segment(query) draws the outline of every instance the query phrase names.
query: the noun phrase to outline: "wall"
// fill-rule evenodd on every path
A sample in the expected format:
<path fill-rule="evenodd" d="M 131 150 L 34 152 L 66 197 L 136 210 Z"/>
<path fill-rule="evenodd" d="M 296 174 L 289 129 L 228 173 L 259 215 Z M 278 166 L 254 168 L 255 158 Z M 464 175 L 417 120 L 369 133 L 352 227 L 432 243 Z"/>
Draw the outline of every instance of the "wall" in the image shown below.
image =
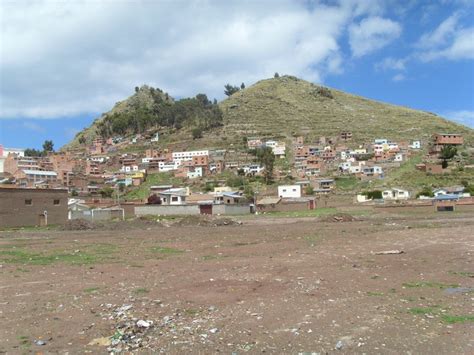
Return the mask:
<path fill-rule="evenodd" d="M 9 188 L 0 188 L 0 227 L 9 227 L 34 226 L 39 224 L 39 216 L 45 211 L 47 211 L 48 224 L 62 224 L 66 222 L 68 217 L 68 197 L 67 190 L 57 189 L 31 189 Z M 24 201 L 31 198 L 32 205 L 26 205 Z M 54 200 L 59 200 L 59 205 L 54 205 Z"/>
<path fill-rule="evenodd" d="M 300 202 L 286 203 L 280 202 L 280 203 L 268 205 L 257 205 L 257 208 L 259 212 L 285 212 L 296 211 L 309 210 L 309 202 Z"/>
<path fill-rule="evenodd" d="M 158 215 L 191 215 L 200 214 L 199 205 L 148 205 L 144 206 L 135 206 L 135 216 Z"/>
<path fill-rule="evenodd" d="M 212 214 L 214 215 L 218 214 L 223 215 L 236 215 L 249 214 L 250 212 L 250 205 L 234 204 L 230 205 L 222 204 L 214 204 L 212 210 Z"/>

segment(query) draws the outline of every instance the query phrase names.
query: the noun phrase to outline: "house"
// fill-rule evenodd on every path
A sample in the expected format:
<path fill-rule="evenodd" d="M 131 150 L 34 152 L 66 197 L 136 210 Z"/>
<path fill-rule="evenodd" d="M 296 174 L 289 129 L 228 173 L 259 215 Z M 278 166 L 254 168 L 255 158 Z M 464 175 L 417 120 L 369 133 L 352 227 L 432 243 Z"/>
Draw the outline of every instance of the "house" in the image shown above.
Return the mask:
<path fill-rule="evenodd" d="M 156 132 L 154 136 L 152 137 L 150 141 L 153 143 L 154 142 L 158 142 L 159 140 L 159 132 Z"/>
<path fill-rule="evenodd" d="M 239 204 L 246 198 L 237 192 L 225 192 L 223 193 L 222 194 L 222 203 L 227 204 Z"/>
<path fill-rule="evenodd" d="M 159 192 L 158 193 L 163 205 L 182 205 L 186 204 L 187 189 L 183 188 L 172 188 Z"/>
<path fill-rule="evenodd" d="M 346 131 L 344 131 L 340 133 L 340 139 L 345 140 L 345 141 L 348 140 L 352 139 L 352 132 Z"/>
<path fill-rule="evenodd" d="M 247 148 L 250 149 L 255 149 L 259 148 L 263 146 L 263 141 L 262 143 L 261 139 L 253 138 L 247 140 Z"/>
<path fill-rule="evenodd" d="M 445 172 L 441 164 L 426 163 L 422 163 L 420 164 L 416 164 L 416 169 L 427 173 L 434 174 L 441 174 Z"/>
<path fill-rule="evenodd" d="M 451 186 L 453 187 L 439 188 L 434 190 L 433 193 L 435 197 L 437 197 L 445 195 L 451 195 L 459 197 L 468 197 L 471 195 L 468 193 L 464 193 L 465 188 L 462 186 Z"/>
<path fill-rule="evenodd" d="M 459 134 L 442 133 L 438 133 L 433 135 L 433 143 L 436 145 L 462 145 L 464 141 L 463 140 L 463 136 Z"/>
<path fill-rule="evenodd" d="M 6 188 L 0 187 L 0 227 L 40 226 L 66 223 L 68 216 L 68 193 L 67 189 L 39 189 L 17 188 Z"/>
<path fill-rule="evenodd" d="M 389 189 L 382 191 L 382 198 L 385 200 L 408 200 L 410 196 L 409 192 L 406 190 L 395 188 L 391 188 L 393 189 Z"/>
<path fill-rule="evenodd" d="M 13 174 L 17 182 L 17 185 L 25 187 L 29 187 L 46 186 L 54 186 L 57 182 L 57 173 L 53 171 L 49 171 L 33 170 L 23 169 L 25 170 L 19 170 Z"/>
<path fill-rule="evenodd" d="M 397 153 L 396 155 L 395 153 L 394 160 L 396 162 L 402 162 L 403 160 L 403 154 L 401 153 Z"/>
<path fill-rule="evenodd" d="M 412 142 L 409 147 L 412 149 L 421 149 L 421 141 L 417 140 L 416 141 L 412 141 Z"/>
<path fill-rule="evenodd" d="M 244 165 L 243 170 L 246 175 L 255 175 L 261 173 L 264 169 L 265 168 L 257 164 L 253 164 L 251 165 L 245 166 Z"/>
<path fill-rule="evenodd" d="M 335 180 L 333 179 L 318 179 L 316 180 L 317 184 L 318 184 L 317 189 L 319 192 L 324 191 L 329 191 L 333 189 L 335 185 Z"/>
<path fill-rule="evenodd" d="M 280 185 L 282 186 L 278 186 L 278 196 L 282 198 L 300 198 L 301 196 L 301 185 Z"/>

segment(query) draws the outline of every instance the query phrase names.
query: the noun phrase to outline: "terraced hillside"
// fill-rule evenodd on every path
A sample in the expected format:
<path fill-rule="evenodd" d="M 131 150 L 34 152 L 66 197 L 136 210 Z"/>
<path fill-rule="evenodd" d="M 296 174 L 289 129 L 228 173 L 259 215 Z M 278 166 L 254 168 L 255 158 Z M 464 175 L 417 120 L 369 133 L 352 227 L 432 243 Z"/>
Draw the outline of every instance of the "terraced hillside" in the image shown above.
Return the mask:
<path fill-rule="evenodd" d="M 301 134 L 311 137 L 336 135 L 343 130 L 353 131 L 355 141 L 363 142 L 378 137 L 385 137 L 392 140 L 427 139 L 435 132 L 454 132 L 464 134 L 467 142 L 472 144 L 474 137 L 474 130 L 444 119 L 434 114 L 379 102 L 331 89 L 324 88 L 291 76 L 285 76 L 260 81 L 248 88 L 238 92 L 222 102 L 220 106 L 224 113 L 225 133 L 230 136 L 289 136 Z"/>

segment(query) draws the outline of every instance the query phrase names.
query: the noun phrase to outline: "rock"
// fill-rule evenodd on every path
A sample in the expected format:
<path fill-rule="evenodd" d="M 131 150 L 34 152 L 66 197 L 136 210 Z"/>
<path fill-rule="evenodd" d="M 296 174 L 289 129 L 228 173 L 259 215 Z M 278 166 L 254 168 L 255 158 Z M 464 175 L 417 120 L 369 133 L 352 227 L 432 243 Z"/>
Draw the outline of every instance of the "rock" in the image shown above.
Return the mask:
<path fill-rule="evenodd" d="M 136 323 L 138 327 L 143 328 L 149 328 L 152 324 L 152 322 L 149 322 L 144 320 L 140 320 Z"/>
<path fill-rule="evenodd" d="M 218 332 L 218 329 L 217 328 L 213 328 L 208 331 L 213 334 L 214 334 Z"/>
<path fill-rule="evenodd" d="M 339 340 L 336 344 L 335 349 L 340 350 L 343 348 L 343 342 Z"/>
<path fill-rule="evenodd" d="M 35 340 L 35 345 L 42 346 L 46 345 L 47 344 L 46 341 L 40 340 Z"/>

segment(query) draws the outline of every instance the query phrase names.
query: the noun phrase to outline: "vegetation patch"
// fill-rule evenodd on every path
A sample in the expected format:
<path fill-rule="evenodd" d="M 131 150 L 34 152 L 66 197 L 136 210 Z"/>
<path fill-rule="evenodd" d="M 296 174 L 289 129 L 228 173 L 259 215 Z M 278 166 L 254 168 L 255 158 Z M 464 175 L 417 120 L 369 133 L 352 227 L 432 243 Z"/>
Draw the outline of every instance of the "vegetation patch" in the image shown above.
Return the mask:
<path fill-rule="evenodd" d="M 445 284 L 437 282 L 421 281 L 420 282 L 416 282 L 404 283 L 401 285 L 408 288 L 417 288 L 426 287 L 443 289 L 450 288 L 456 288 L 461 286 L 457 284 Z"/>
<path fill-rule="evenodd" d="M 115 251 L 116 246 L 107 244 L 95 244 L 97 245 L 86 246 L 84 251 L 80 250 L 76 250 L 72 251 L 64 250 L 47 253 L 34 252 L 23 248 L 18 248 L 6 250 L 0 250 L 0 263 L 11 264 L 38 265 L 50 265 L 54 263 L 65 263 L 73 265 L 87 265 L 111 260 L 112 258 L 111 254 Z"/>
<path fill-rule="evenodd" d="M 90 287 L 83 290 L 86 293 L 98 293 L 98 292 L 100 288 L 98 287 Z"/>
<path fill-rule="evenodd" d="M 133 293 L 137 295 L 141 295 L 149 293 L 150 291 L 149 289 L 142 287 L 141 288 L 137 288 L 133 290 Z"/>
<path fill-rule="evenodd" d="M 448 273 L 452 275 L 464 276 L 465 277 L 474 278 L 474 272 L 463 272 L 449 271 Z"/>
<path fill-rule="evenodd" d="M 420 315 L 429 314 L 433 315 L 434 314 L 438 314 L 440 310 L 440 306 L 439 306 L 435 305 L 437 306 L 427 307 L 414 307 L 409 309 L 408 312 L 415 315 Z"/>
<path fill-rule="evenodd" d="M 150 250 L 155 253 L 158 253 L 168 255 L 172 255 L 184 253 L 184 251 L 183 250 L 167 247 L 155 246 L 157 247 L 152 247 Z"/>
<path fill-rule="evenodd" d="M 470 315 L 463 315 L 459 316 L 451 315 L 443 315 L 442 314 L 441 319 L 444 323 L 451 324 L 459 323 L 474 322 L 474 316 Z"/>
<path fill-rule="evenodd" d="M 366 293 L 369 296 L 384 296 L 384 293 L 382 292 L 372 292 L 370 291 Z"/>

